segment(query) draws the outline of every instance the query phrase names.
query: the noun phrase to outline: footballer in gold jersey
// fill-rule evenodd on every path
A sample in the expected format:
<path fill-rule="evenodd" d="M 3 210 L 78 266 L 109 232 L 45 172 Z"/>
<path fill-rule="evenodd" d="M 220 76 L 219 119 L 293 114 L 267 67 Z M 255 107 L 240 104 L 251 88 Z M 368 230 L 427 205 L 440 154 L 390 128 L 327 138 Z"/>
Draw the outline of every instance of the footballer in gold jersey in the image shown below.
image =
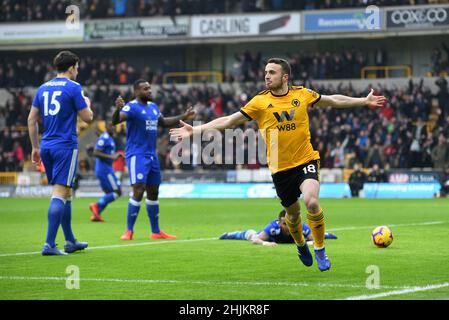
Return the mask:
<path fill-rule="evenodd" d="M 320 158 L 319 153 L 314 150 L 310 142 L 310 135 L 308 113 L 308 108 L 320 100 L 320 95 L 312 90 L 301 87 L 288 87 L 288 91 L 282 95 L 273 94 L 270 90 L 266 90 L 259 93 L 244 106 L 240 112 L 250 120 L 254 120 L 258 123 L 267 147 L 267 158 L 270 170 L 273 174 L 290 169 Z"/>
<path fill-rule="evenodd" d="M 211 129 L 222 130 L 240 125 L 247 121 L 253 120 L 257 122 L 267 146 L 267 158 L 278 197 L 286 211 L 286 222 L 290 232 L 296 244 L 299 258 L 305 266 L 313 265 L 313 259 L 302 233 L 299 198 L 302 193 L 307 212 L 307 218 L 313 234 L 315 257 L 320 271 L 329 271 L 331 264 L 324 247 L 325 227 L 323 211 L 319 204 L 319 153 L 313 149 L 310 140 L 310 135 L 308 113 L 309 108 L 330 107 L 340 108 L 361 107 L 378 108 L 386 103 L 386 98 L 382 96 L 373 96 L 373 89 L 366 97 L 354 98 L 342 95 L 322 95 L 309 89 L 302 87 L 289 86 L 291 70 L 289 63 L 284 59 L 272 58 L 267 61 L 265 68 L 265 81 L 266 89 L 255 96 L 238 112 L 228 116 L 218 118 L 202 125 L 193 127 L 181 121 L 182 128 L 170 129 L 170 135 L 175 138 L 180 139 Z"/>

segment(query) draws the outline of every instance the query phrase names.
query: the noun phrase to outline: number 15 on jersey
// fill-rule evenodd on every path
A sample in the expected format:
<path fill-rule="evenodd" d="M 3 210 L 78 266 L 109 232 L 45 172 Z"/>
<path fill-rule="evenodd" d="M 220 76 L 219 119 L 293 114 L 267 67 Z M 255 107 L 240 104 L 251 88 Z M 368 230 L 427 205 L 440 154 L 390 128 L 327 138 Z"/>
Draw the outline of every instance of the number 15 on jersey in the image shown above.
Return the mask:
<path fill-rule="evenodd" d="M 61 107 L 60 103 L 56 98 L 62 94 L 62 91 L 56 91 L 52 92 L 50 104 L 54 106 L 54 108 L 49 108 L 49 92 L 45 90 L 42 94 L 44 98 L 44 116 L 54 116 L 59 112 Z"/>

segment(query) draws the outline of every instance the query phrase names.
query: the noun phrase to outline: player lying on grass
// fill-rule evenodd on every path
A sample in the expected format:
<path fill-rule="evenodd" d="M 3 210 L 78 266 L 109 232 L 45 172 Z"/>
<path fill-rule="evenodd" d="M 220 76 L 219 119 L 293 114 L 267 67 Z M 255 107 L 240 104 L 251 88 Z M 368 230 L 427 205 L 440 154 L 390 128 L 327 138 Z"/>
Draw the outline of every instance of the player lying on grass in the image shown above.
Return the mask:
<path fill-rule="evenodd" d="M 252 241 L 253 244 L 260 244 L 266 246 L 277 246 L 278 243 L 293 243 L 295 242 L 289 231 L 287 224 L 285 220 L 286 211 L 282 210 L 279 214 L 278 219 L 272 221 L 262 230 L 258 232 L 250 229 L 241 231 L 229 232 L 222 234 L 219 239 L 222 240 L 245 240 Z M 302 223 L 302 232 L 306 241 L 313 241 L 313 238 L 310 227 L 306 223 Z M 337 239 L 337 236 L 331 233 L 325 232 L 325 239 Z"/>

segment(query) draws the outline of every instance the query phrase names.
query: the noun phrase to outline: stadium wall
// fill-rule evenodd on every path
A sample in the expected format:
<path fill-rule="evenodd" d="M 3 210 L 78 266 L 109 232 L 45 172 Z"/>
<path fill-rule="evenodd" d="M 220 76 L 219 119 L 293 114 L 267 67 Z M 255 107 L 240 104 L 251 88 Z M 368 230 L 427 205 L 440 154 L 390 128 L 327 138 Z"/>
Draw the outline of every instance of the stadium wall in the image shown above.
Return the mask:
<path fill-rule="evenodd" d="M 272 183 L 212 183 L 196 184 L 189 183 L 185 184 L 161 184 L 158 197 L 162 199 L 177 198 L 213 199 L 226 198 L 235 199 L 258 198 L 276 198 L 276 193 Z M 415 198 L 420 199 L 436 197 L 440 189 L 440 183 L 400 183 L 396 184 L 384 183 L 366 183 L 361 193 L 360 197 L 374 199 L 380 198 L 387 199 L 406 199 Z M 51 194 L 52 186 L 0 186 L 0 198 L 23 197 L 49 197 Z M 320 189 L 320 198 L 350 198 L 351 195 L 348 183 L 322 183 Z M 89 197 L 101 197 L 103 194 L 99 188 L 95 190 L 90 190 L 87 188 L 79 188 L 76 192 L 75 196 L 80 198 Z M 132 190 L 128 185 L 124 188 L 124 194 L 130 194 Z"/>
<path fill-rule="evenodd" d="M 189 173 L 183 172 L 177 173 L 169 171 L 163 173 L 164 183 L 161 184 L 159 194 L 160 198 L 233 198 L 237 199 L 248 198 L 276 198 L 276 194 L 271 180 L 271 176 L 268 169 L 264 168 L 257 170 L 240 170 L 214 171 Z M 440 192 L 439 176 L 440 172 L 424 170 L 390 170 L 386 175 L 388 183 L 365 183 L 360 197 L 369 198 L 433 198 Z M 43 176 L 38 172 L 18 173 L 15 185 L 0 185 L 0 198 L 15 197 L 46 197 L 51 195 L 51 186 L 41 184 Z M 334 169 L 323 169 L 320 173 L 321 177 L 320 198 L 350 198 L 351 194 L 347 179 L 349 174 L 348 170 Z M 96 178 L 91 175 L 80 178 L 76 191 L 76 197 L 99 197 L 103 195 Z M 121 177 L 123 194 L 130 194 L 132 190 L 127 173 Z"/>

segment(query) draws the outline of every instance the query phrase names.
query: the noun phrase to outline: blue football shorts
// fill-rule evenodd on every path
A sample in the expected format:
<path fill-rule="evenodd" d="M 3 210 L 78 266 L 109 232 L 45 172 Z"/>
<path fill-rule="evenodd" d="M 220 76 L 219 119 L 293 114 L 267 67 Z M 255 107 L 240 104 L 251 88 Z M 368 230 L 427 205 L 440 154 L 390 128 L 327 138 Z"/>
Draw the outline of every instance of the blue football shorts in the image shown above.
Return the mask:
<path fill-rule="evenodd" d="M 54 185 L 56 184 L 66 186 L 72 188 L 74 183 L 75 178 L 77 169 L 78 151 L 77 149 L 67 149 L 55 148 L 49 149 L 45 148 L 41 150 L 40 155 L 45 168 L 45 170 L 49 184 Z"/>
<path fill-rule="evenodd" d="M 161 177 L 160 166 L 158 158 L 156 155 L 135 155 L 130 157 L 126 158 L 126 160 L 128 167 L 130 179 L 130 184 L 133 185 L 139 183 L 147 185 L 160 185 L 161 181 Z"/>
<path fill-rule="evenodd" d="M 102 189 L 105 193 L 109 193 L 115 191 L 117 191 L 121 189 L 121 185 L 120 181 L 116 176 L 113 170 L 112 169 L 106 171 L 104 170 L 100 172 L 97 172 L 96 175 L 100 182 L 100 185 Z"/>

